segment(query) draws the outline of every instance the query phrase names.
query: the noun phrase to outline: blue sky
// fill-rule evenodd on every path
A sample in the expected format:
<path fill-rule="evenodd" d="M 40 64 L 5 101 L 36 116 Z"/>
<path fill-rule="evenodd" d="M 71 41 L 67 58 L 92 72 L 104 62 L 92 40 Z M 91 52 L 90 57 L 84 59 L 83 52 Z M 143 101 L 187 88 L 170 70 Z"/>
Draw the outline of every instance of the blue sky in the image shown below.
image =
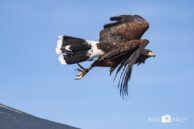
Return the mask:
<path fill-rule="evenodd" d="M 194 77 L 194 62 L 193 58 L 194 52 L 194 24 L 194 1 L 188 0 L 167 1 L 143 0 L 138 1 L 134 0 L 124 0 L 120 1 L 102 0 L 94 1 L 84 0 L 80 1 L 66 0 L 44 0 L 40 1 L 36 0 L 32 1 L 20 0 L 15 1 L 7 0 L 1 0 L 0 3 L 0 60 L 0 103 L 2 103 L 29 113 L 41 117 L 63 123 L 86 129 L 125 129 L 129 128 L 138 129 L 142 128 L 147 129 L 185 128 L 189 129 L 193 128 L 194 114 L 193 108 L 194 108 L 193 96 L 194 87 L 193 83 Z M 121 14 L 139 14 L 149 21 L 150 28 L 143 37 L 151 40 L 148 48 L 154 51 L 158 55 L 154 58 L 147 60 L 145 65 L 138 66 L 134 67 L 131 80 L 129 84 L 129 96 L 127 101 L 123 101 L 116 87 L 117 83 L 113 83 L 113 77 L 109 77 L 109 70 L 106 68 L 94 68 L 86 77 L 79 81 L 74 81 L 76 65 L 63 66 L 58 61 L 58 57 L 55 52 L 57 36 L 63 34 L 95 40 L 98 40 L 100 31 L 105 23 L 109 22 L 109 17 Z M 159 122 L 151 122 L 147 120 L 151 117 L 159 117 L 166 114 L 176 117 L 187 117 L 186 121 L 182 123 L 163 124 Z M 89 66 L 90 62 L 82 65 Z"/>

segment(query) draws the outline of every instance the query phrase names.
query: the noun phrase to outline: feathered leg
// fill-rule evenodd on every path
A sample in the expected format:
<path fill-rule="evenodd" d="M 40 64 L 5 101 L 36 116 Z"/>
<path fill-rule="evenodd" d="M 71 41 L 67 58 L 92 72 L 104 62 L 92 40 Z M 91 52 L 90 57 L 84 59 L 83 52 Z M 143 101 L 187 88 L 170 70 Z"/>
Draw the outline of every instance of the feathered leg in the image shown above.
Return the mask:
<path fill-rule="evenodd" d="M 79 80 L 85 76 L 93 67 L 94 66 L 91 66 L 87 69 L 82 66 L 78 63 L 79 68 L 75 70 L 79 71 L 77 72 L 79 73 L 75 76 L 77 76 L 75 80 Z"/>
<path fill-rule="evenodd" d="M 110 61 L 101 61 L 95 60 L 97 61 L 94 61 L 92 65 L 87 69 L 82 66 L 78 63 L 77 63 L 79 67 L 80 68 L 76 69 L 79 73 L 75 76 L 77 76 L 76 80 L 79 80 L 87 74 L 92 68 L 97 66 L 98 67 L 112 67 L 114 64 L 114 62 Z"/>

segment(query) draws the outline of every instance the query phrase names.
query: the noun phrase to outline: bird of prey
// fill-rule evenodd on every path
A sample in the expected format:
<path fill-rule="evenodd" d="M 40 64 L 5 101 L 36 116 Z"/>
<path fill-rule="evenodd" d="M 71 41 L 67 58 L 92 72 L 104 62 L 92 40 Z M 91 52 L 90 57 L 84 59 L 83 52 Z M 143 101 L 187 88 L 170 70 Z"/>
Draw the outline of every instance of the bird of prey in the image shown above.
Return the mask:
<path fill-rule="evenodd" d="M 110 67 L 110 76 L 115 70 L 115 79 L 119 72 L 120 76 L 118 84 L 120 91 L 121 96 L 126 96 L 128 93 L 128 82 L 131 76 L 132 68 L 135 64 L 139 65 L 145 62 L 146 59 L 150 57 L 155 57 L 155 54 L 150 50 L 145 48 L 148 44 L 150 40 L 144 39 L 140 39 L 144 33 L 149 27 L 148 22 L 142 17 L 138 15 L 122 15 L 116 16 L 110 18 L 111 23 L 106 24 L 103 29 L 100 33 L 99 41 L 95 41 L 69 36 L 63 35 L 59 36 L 56 49 L 57 54 L 60 54 L 59 61 L 63 64 L 78 64 L 79 68 L 78 67 L 77 81 L 83 77 L 94 67 Z M 90 67 L 87 69 L 80 65 L 80 62 L 90 61 L 94 60 Z"/>

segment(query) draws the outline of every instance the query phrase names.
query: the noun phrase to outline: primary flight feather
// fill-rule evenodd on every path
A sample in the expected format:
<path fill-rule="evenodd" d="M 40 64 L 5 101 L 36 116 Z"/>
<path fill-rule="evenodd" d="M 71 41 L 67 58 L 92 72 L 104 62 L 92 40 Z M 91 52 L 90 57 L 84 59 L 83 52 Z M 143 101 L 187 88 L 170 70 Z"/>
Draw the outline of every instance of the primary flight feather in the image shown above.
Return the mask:
<path fill-rule="evenodd" d="M 132 68 L 134 64 L 138 64 L 144 63 L 147 58 L 155 56 L 153 52 L 149 49 L 145 49 L 149 42 L 147 39 L 141 39 L 141 38 L 145 31 L 149 28 L 149 24 L 145 19 L 138 15 L 122 15 L 118 16 L 112 17 L 109 19 L 114 22 L 104 25 L 104 29 L 100 32 L 100 36 L 99 41 L 86 40 L 84 39 L 65 35 L 59 36 L 56 49 L 57 54 L 60 54 L 59 61 L 63 64 L 78 64 L 79 68 L 77 69 L 79 72 L 76 79 L 78 80 L 85 76 L 93 67 L 110 67 L 110 75 L 116 70 L 115 77 L 116 78 L 118 73 L 121 72 L 119 79 L 118 87 L 120 88 L 120 93 L 123 97 L 128 94 L 128 82 L 131 76 Z M 90 60 L 95 60 L 88 69 L 83 67 L 78 63 L 86 61 L 92 61 Z"/>

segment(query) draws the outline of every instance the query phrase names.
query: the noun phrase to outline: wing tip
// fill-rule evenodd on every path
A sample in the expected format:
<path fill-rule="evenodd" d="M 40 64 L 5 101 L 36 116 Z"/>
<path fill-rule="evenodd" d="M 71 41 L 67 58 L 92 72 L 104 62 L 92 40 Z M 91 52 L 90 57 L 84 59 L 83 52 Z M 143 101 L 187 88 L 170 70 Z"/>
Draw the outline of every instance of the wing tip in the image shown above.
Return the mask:
<path fill-rule="evenodd" d="M 142 16 L 135 14 L 133 15 L 124 15 L 114 16 L 110 18 L 110 21 L 115 21 L 128 22 L 139 22 L 146 21 Z"/>
<path fill-rule="evenodd" d="M 136 15 L 122 15 L 110 17 L 110 21 L 114 21 L 110 23 L 104 25 L 104 28 L 109 28 L 107 27 L 115 26 L 121 23 L 128 22 L 142 22 L 147 24 L 145 24 L 147 29 L 149 26 L 149 24 L 142 16 L 138 15 L 134 14 Z"/>

